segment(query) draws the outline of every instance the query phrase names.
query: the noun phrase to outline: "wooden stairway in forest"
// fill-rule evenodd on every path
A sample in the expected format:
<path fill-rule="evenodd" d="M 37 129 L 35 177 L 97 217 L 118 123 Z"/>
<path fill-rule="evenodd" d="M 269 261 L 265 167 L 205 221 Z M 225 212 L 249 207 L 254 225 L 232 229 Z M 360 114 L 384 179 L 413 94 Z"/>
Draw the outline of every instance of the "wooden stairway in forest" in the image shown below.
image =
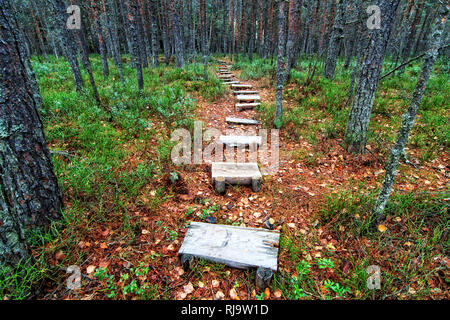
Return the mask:
<path fill-rule="evenodd" d="M 273 273 L 277 271 L 278 257 L 278 250 L 280 238 L 280 232 L 270 230 L 192 222 L 189 227 L 182 245 L 178 253 L 181 258 L 182 267 L 186 270 L 190 267 L 195 257 L 204 259 L 241 269 L 256 268 L 256 287 L 262 290 L 269 286 Z M 211 168 L 211 180 L 216 192 L 220 194 L 226 193 L 226 184 L 250 186 L 255 193 L 261 190 L 262 175 L 257 162 L 213 162 Z M 230 71 L 230 67 L 223 61 L 219 62 L 223 64 L 219 69 L 219 77 L 224 84 L 230 85 L 232 89 L 239 90 L 233 92 L 238 102 L 235 106 L 238 111 L 250 109 L 258 105 L 261 98 L 256 90 L 251 90 L 252 85 L 239 83 Z M 231 147 L 245 148 L 247 147 L 256 152 L 258 147 L 262 145 L 262 137 L 253 135 L 225 135 L 219 137 L 218 143 Z M 252 119 L 226 117 L 226 123 L 250 126 L 259 125 L 259 121 Z"/>

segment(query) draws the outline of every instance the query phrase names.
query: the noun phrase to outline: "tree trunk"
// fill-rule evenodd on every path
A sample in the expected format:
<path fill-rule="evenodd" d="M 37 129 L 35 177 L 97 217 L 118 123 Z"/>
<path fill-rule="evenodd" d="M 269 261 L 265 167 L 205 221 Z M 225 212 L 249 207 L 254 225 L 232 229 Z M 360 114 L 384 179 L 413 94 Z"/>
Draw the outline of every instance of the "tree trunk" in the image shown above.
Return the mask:
<path fill-rule="evenodd" d="M 295 50 L 295 42 L 297 37 L 299 33 L 298 26 L 299 16 L 299 12 L 301 4 L 301 0 L 293 0 L 289 2 L 289 24 L 288 37 L 286 46 L 287 62 L 285 73 L 284 82 L 286 83 L 289 79 L 291 67 L 293 64 L 295 59 L 297 58 Z"/>
<path fill-rule="evenodd" d="M 208 81 L 208 74 L 207 70 L 208 60 L 208 40 L 207 19 L 207 11 L 206 0 L 200 0 L 199 4 L 200 8 L 200 16 L 201 34 L 202 52 L 203 56 L 204 68 L 204 79 Z"/>
<path fill-rule="evenodd" d="M 159 44 L 157 34 L 158 29 L 157 24 L 156 3 L 157 0 L 149 0 L 150 2 L 149 8 L 150 12 L 149 13 L 151 28 L 151 34 L 152 56 L 152 62 L 154 66 L 159 66 Z"/>
<path fill-rule="evenodd" d="M 113 16 L 112 5 L 111 0 L 102 0 L 103 2 L 103 7 L 106 17 L 106 24 L 110 39 L 111 39 L 112 51 L 114 62 L 118 69 L 120 74 L 121 82 L 124 83 L 124 78 L 123 73 L 121 56 L 120 51 L 120 47 L 118 41 L 117 36 L 113 29 L 111 20 L 110 15 Z"/>
<path fill-rule="evenodd" d="M 83 86 L 83 81 L 77 57 L 77 54 L 71 37 L 66 26 L 66 8 L 62 0 L 53 0 L 52 3 L 56 12 L 56 23 L 57 23 L 60 35 L 60 41 L 64 49 L 66 58 L 68 61 L 71 68 L 75 84 L 76 90 L 80 92 Z"/>
<path fill-rule="evenodd" d="M 404 155 L 404 149 L 408 139 L 411 129 L 414 124 L 415 118 L 425 91 L 435 62 L 438 57 L 438 51 L 441 44 L 442 37 L 447 19 L 448 19 L 449 11 L 447 5 L 441 5 L 438 18 L 431 38 L 429 41 L 429 49 L 426 54 L 414 93 L 408 110 L 403 114 L 402 121 L 396 143 L 392 149 L 389 158 L 384 181 L 375 205 L 373 211 L 379 222 L 383 217 L 383 213 L 394 184 L 400 158 Z"/>
<path fill-rule="evenodd" d="M 285 14 L 285 0 L 280 0 L 279 3 L 278 26 L 278 42 L 277 65 L 277 75 L 276 98 L 276 112 L 274 126 L 279 129 L 282 125 L 283 120 L 282 113 L 282 98 L 283 94 L 284 74 L 286 66 L 285 57 L 285 25 L 286 21 Z"/>
<path fill-rule="evenodd" d="M 345 17 L 347 2 L 346 0 L 340 0 L 338 6 L 337 11 L 334 22 L 333 29 L 328 47 L 327 55 L 325 65 L 324 72 L 324 76 L 329 79 L 333 79 L 334 77 L 341 40 L 343 36 L 344 30 L 344 25 Z"/>
<path fill-rule="evenodd" d="M 176 63 L 178 68 L 184 68 L 184 44 L 183 37 L 182 28 L 179 15 L 180 9 L 180 5 L 178 0 L 176 1 L 172 1 L 170 4 L 172 16 L 172 24 L 173 32 L 175 43 L 175 49 Z"/>
<path fill-rule="evenodd" d="M 101 57 L 103 74 L 104 78 L 107 78 L 109 75 L 109 68 L 107 58 L 107 52 L 106 45 L 104 41 L 104 37 L 101 23 L 99 14 L 99 10 L 97 7 L 97 3 L 93 0 L 91 0 L 91 7 L 93 14 L 93 18 L 95 25 L 99 44 L 99 48 Z"/>
<path fill-rule="evenodd" d="M 360 153 L 364 153 L 366 144 L 367 134 L 370 117 L 377 89 L 388 41 L 391 31 L 394 19 L 400 0 L 378 0 L 377 4 L 380 7 L 383 20 L 381 24 L 381 29 L 375 29 L 370 32 L 370 38 L 361 63 L 355 95 L 350 112 L 345 137 L 345 141 L 349 152 Z"/>
<path fill-rule="evenodd" d="M 35 88 L 30 80 L 31 76 L 25 66 L 28 62 L 23 60 L 21 44 L 18 24 L 15 18 L 9 1 L 2 0 L 0 7 L 0 66 L 1 73 L 0 82 L 0 145 L 0 266 L 13 266 L 20 262 L 25 262 L 30 256 L 27 250 L 25 240 L 25 233 L 28 228 L 47 227 L 53 221 L 61 218 L 61 211 L 63 204 L 62 197 L 53 168 L 49 151 L 45 139 L 42 123 L 38 113 L 38 103 L 35 99 Z"/>
<path fill-rule="evenodd" d="M 128 13 L 128 22 L 130 30 L 131 39 L 132 47 L 132 57 L 131 57 L 134 61 L 135 69 L 136 67 L 138 86 L 139 90 L 142 91 L 144 87 L 142 67 L 141 60 L 140 48 L 138 43 L 137 26 L 136 15 L 138 10 L 136 0 L 126 0 L 126 5 Z"/>

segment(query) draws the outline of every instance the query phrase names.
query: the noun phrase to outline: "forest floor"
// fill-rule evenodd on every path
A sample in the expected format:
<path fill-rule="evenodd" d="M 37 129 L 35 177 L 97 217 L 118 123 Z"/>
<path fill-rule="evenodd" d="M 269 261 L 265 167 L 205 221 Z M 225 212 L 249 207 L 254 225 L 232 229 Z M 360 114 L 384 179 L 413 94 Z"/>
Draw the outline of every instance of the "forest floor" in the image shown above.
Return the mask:
<path fill-rule="evenodd" d="M 225 117 L 231 116 L 260 119 L 266 129 L 271 129 L 275 98 L 271 61 L 259 59 L 253 62 L 245 60 L 233 64 L 233 72 L 242 82 L 251 83 L 264 102 L 257 110 L 238 113 L 234 110 L 235 98 L 229 88 L 224 88 L 214 76 L 217 64 L 211 66 L 210 81 L 200 80 L 202 65 L 191 65 L 184 72 L 172 67 L 160 67 L 146 72 L 146 92 L 138 97 L 128 82 L 123 90 L 119 84 L 100 83 L 99 89 L 102 99 L 111 108 L 82 107 L 76 93 L 59 96 L 63 92 L 73 92 L 63 83 L 71 74 L 44 63 L 35 63 L 44 101 L 43 117 L 51 150 L 64 150 L 68 155 L 55 154 L 54 163 L 65 197 L 66 208 L 63 227 L 48 234 L 35 236 L 32 245 L 39 264 L 34 272 L 38 274 L 27 283 L 41 283 L 36 296 L 40 299 L 411 299 L 448 299 L 449 260 L 448 255 L 448 123 L 444 108 L 449 92 L 442 89 L 441 75 L 432 80 L 428 97 L 439 94 L 442 100 L 425 101 L 425 112 L 420 115 L 407 152 L 418 168 L 403 163 L 382 225 L 377 227 L 370 212 L 384 176 L 383 166 L 397 130 L 402 109 L 408 101 L 400 87 L 410 88 L 411 84 L 385 83 L 376 103 L 367 153 L 361 156 L 348 153 L 342 146 L 347 78 L 337 78 L 334 86 L 317 76 L 308 87 L 302 85 L 308 67 L 300 63 L 284 93 L 285 124 L 280 135 L 280 167 L 274 175 L 264 177 L 261 191 L 255 194 L 247 187 L 228 187 L 225 195 L 217 195 L 212 188 L 209 165 L 188 165 L 176 168 L 170 161 L 170 134 L 177 127 L 192 127 L 192 120 L 202 120 L 205 128 L 216 128 L 226 132 Z M 210 216 L 217 218 L 217 223 L 261 227 L 266 219 L 273 218 L 281 235 L 278 271 L 269 290 L 258 292 L 255 288 L 255 270 L 242 271 L 199 259 L 187 274 L 181 267 L 177 255 L 190 221 L 203 221 Z M 79 266 L 83 275 L 82 287 L 78 290 L 66 289 L 66 269 L 70 264 Z M 378 291 L 367 288 L 367 268 L 373 265 L 381 268 L 381 287 Z M 100 60 L 93 58 L 100 79 Z M 4 297 L 15 297 L 6 291 Z"/>

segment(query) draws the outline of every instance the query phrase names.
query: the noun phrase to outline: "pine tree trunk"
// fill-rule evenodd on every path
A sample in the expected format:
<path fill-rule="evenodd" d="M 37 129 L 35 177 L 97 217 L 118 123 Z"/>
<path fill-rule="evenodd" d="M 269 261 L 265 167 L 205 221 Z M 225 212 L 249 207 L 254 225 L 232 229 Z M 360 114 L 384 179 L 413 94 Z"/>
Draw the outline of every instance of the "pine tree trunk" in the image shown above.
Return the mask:
<path fill-rule="evenodd" d="M 119 7 L 121 15 L 124 32 L 126 42 L 129 56 L 130 56 L 131 64 L 135 67 L 134 63 L 133 54 L 132 55 L 133 50 L 132 37 L 128 20 L 128 12 L 127 7 L 125 3 L 126 0 L 118 0 L 119 2 Z"/>
<path fill-rule="evenodd" d="M 149 8 L 150 12 L 149 13 L 151 28 L 151 37 L 152 53 L 153 57 L 152 58 L 152 62 L 154 66 L 159 66 L 159 43 L 157 35 L 158 28 L 157 24 L 156 3 L 157 0 L 149 0 L 150 2 Z"/>
<path fill-rule="evenodd" d="M 429 48 L 425 56 L 421 71 L 409 108 L 403 115 L 402 122 L 396 142 L 391 151 L 386 170 L 385 178 L 375 205 L 373 211 L 379 222 L 383 217 L 383 213 L 391 193 L 397 172 L 399 161 L 404 153 L 404 149 L 408 139 L 411 130 L 414 124 L 415 118 L 425 91 L 435 62 L 438 57 L 438 51 L 441 44 L 442 37 L 449 13 L 449 8 L 445 5 L 441 5 L 438 18 L 431 38 Z"/>
<path fill-rule="evenodd" d="M 76 30 L 79 45 L 81 54 L 81 59 L 85 68 L 88 73 L 90 82 L 92 87 L 94 97 L 99 107 L 101 104 L 96 84 L 93 75 L 89 58 L 88 53 L 87 43 L 85 37 L 83 29 L 80 30 Z"/>
<path fill-rule="evenodd" d="M 285 25 L 286 21 L 285 14 L 285 8 L 286 4 L 285 0 L 280 0 L 279 3 L 278 26 L 278 42 L 277 65 L 277 74 L 276 97 L 276 112 L 274 126 L 279 129 L 282 125 L 283 118 L 282 109 L 283 88 L 284 82 L 284 75 L 286 66 L 285 57 Z"/>
<path fill-rule="evenodd" d="M 25 240 L 25 233 L 29 228 L 46 227 L 53 221 L 61 218 L 61 211 L 63 204 L 62 197 L 53 168 L 49 151 L 45 139 L 42 123 L 38 113 L 38 103 L 35 99 L 35 88 L 30 80 L 31 76 L 24 65 L 28 64 L 21 54 L 19 28 L 9 1 L 2 1 L 0 7 L 0 68 L 1 72 L 0 83 L 0 239 L 0 267 L 13 266 L 20 262 L 25 262 L 30 256 L 27 250 Z"/>
<path fill-rule="evenodd" d="M 138 42 L 137 26 L 136 15 L 138 10 L 136 0 L 126 0 L 126 5 L 128 13 L 128 24 L 130 29 L 130 33 L 132 46 L 132 57 L 131 57 L 134 61 L 135 69 L 136 67 L 138 86 L 139 90 L 142 91 L 144 87 L 142 67 L 141 60 L 140 48 Z"/>
<path fill-rule="evenodd" d="M 180 9 L 179 1 L 173 1 L 170 3 L 172 18 L 172 24 L 173 32 L 175 43 L 175 49 L 176 63 L 178 68 L 184 68 L 184 43 L 183 39 L 182 28 L 179 15 Z"/>
<path fill-rule="evenodd" d="M 381 14 L 384 19 L 380 29 L 375 29 L 370 32 L 370 37 L 368 45 L 364 52 L 364 56 L 361 63 L 355 95 L 350 112 L 345 137 L 345 141 L 349 152 L 364 154 L 366 144 L 367 134 L 370 117 L 378 85 L 379 79 L 388 41 L 391 31 L 394 19 L 400 0 L 379 0 L 377 3 L 381 10 Z"/>
<path fill-rule="evenodd" d="M 301 0 L 291 0 L 289 3 L 289 26 L 288 37 L 286 47 L 287 58 L 287 62 L 284 80 L 285 84 L 289 79 L 291 67 L 293 65 L 294 61 L 297 57 L 295 51 L 295 41 L 298 36 L 299 32 L 298 27 L 299 13 L 301 2 Z"/>
<path fill-rule="evenodd" d="M 91 1 L 91 9 L 93 13 L 93 17 L 95 25 L 97 35 L 98 39 L 100 53 L 101 57 L 103 74 L 104 78 L 107 78 L 109 75 L 109 67 L 107 59 L 107 52 L 106 45 L 104 39 L 103 31 L 100 19 L 99 12 L 96 1 L 92 0 Z"/>
<path fill-rule="evenodd" d="M 61 43 L 64 49 L 66 58 L 67 59 L 72 70 L 75 86 L 77 91 L 81 91 L 83 85 L 83 81 L 79 65 L 75 48 L 71 37 L 66 26 L 66 8 L 62 0 L 53 0 L 52 3 L 56 12 L 56 25 L 57 23 Z"/>
<path fill-rule="evenodd" d="M 112 7 L 112 0 L 103 0 L 103 7 L 106 17 L 106 24 L 109 36 L 111 40 L 113 60 L 119 71 L 121 82 L 124 83 L 124 78 L 123 73 L 121 56 L 117 36 L 113 29 L 111 20 L 110 16 L 114 17 Z"/>
<path fill-rule="evenodd" d="M 346 0 L 341 0 L 338 5 L 333 27 L 333 29 L 328 47 L 327 55 L 325 64 L 324 73 L 325 77 L 329 79 L 333 79 L 334 77 L 337 61 L 340 43 L 343 36 L 344 30 L 344 25 L 345 17 L 347 2 Z"/>
<path fill-rule="evenodd" d="M 204 68 L 204 79 L 208 81 L 208 74 L 207 70 L 208 62 L 208 39 L 207 18 L 207 11 L 206 0 L 200 0 L 199 4 L 200 8 L 200 14 L 201 34 L 202 52 L 203 56 Z"/>

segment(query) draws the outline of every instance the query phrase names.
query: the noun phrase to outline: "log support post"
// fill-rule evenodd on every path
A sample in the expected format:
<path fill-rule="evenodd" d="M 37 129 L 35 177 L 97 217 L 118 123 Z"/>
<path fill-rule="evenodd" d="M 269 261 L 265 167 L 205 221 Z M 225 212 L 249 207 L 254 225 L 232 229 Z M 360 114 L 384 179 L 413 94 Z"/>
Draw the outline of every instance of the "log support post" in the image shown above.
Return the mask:
<path fill-rule="evenodd" d="M 214 183 L 215 191 L 220 194 L 226 193 L 225 192 L 225 178 L 223 177 L 216 177 Z"/>
<path fill-rule="evenodd" d="M 256 274 L 256 287 L 260 290 L 265 290 L 268 286 L 269 288 L 273 275 L 273 274 L 272 270 L 265 268 L 261 267 L 257 269 Z"/>
<path fill-rule="evenodd" d="M 184 254 L 182 254 L 180 259 L 183 270 L 186 272 L 191 269 L 192 266 L 194 261 L 194 257 L 192 255 Z"/>

